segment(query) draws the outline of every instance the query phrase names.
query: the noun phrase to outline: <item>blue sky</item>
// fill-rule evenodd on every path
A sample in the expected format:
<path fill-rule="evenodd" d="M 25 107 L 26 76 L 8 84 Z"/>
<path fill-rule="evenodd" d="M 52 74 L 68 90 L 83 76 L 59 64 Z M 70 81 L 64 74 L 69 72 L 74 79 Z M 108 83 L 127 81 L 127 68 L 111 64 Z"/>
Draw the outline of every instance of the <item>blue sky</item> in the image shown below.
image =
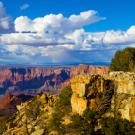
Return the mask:
<path fill-rule="evenodd" d="M 22 15 L 24 16 L 28 16 L 31 18 L 35 18 L 39 16 L 44 16 L 44 15 L 52 13 L 55 14 L 61 13 L 65 15 L 66 16 L 68 16 L 72 14 L 79 14 L 81 11 L 94 10 L 98 11 L 101 16 L 105 16 L 107 19 L 108 20 L 98 23 L 97 23 L 91 26 L 86 27 L 87 29 L 85 30 L 90 31 L 102 31 L 112 29 L 118 29 L 125 30 L 129 28 L 130 26 L 134 24 L 135 20 L 135 1 L 133 0 L 18 0 L 2 0 L 5 5 L 7 12 L 14 18 L 15 18 Z M 20 6 L 24 4 L 24 3 L 28 3 L 30 6 L 31 7 L 26 10 L 22 11 L 20 10 Z"/>
<path fill-rule="evenodd" d="M 0 56 L 0 64 L 24 64 L 40 64 L 65 62 L 63 55 L 66 59 L 67 63 L 78 62 L 78 63 L 89 62 L 110 62 L 116 50 L 122 49 L 130 46 L 135 47 L 135 5 L 135 0 L 18 0 L 1 0 L 0 12 Z M 67 25 L 71 23 L 71 28 Z M 78 16 L 73 18 L 72 15 Z M 25 23 L 25 27 L 21 26 Z M 44 16 L 45 18 L 45 23 L 44 20 Z M 81 12 L 83 13 L 81 16 Z M 40 19 L 40 21 L 36 21 Z"/>

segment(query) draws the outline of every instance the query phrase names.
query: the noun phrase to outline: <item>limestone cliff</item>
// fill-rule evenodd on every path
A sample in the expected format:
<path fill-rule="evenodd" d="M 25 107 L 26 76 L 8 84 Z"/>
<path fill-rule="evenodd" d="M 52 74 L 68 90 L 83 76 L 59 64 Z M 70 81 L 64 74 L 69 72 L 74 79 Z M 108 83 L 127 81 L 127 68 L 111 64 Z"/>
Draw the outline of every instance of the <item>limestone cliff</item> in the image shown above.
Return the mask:
<path fill-rule="evenodd" d="M 130 120 L 128 121 L 132 121 L 135 122 L 135 73 L 125 72 L 111 72 L 108 77 L 113 81 L 114 81 L 115 86 L 113 99 L 112 102 L 112 109 L 114 109 L 121 114 L 121 117 Z"/>
<path fill-rule="evenodd" d="M 98 113 L 105 113 L 106 110 L 110 105 L 113 93 L 113 83 L 109 80 L 105 80 L 102 76 L 98 75 L 81 75 L 74 77 L 71 81 L 71 86 L 73 93 L 73 94 L 71 98 L 71 102 L 72 110 L 74 113 L 78 113 L 81 115 L 83 115 L 83 112 L 88 108 L 90 108 L 92 110 L 97 112 Z"/>
<path fill-rule="evenodd" d="M 108 75 L 107 75 L 103 78 L 102 76 L 98 75 L 85 75 L 75 76 L 71 81 L 71 86 L 73 93 L 71 100 L 72 111 L 81 115 L 83 115 L 83 112 L 88 108 L 95 111 L 100 114 L 104 114 L 109 107 L 110 106 L 111 111 L 112 109 L 112 114 L 108 115 L 114 116 L 116 112 L 117 114 L 120 113 L 121 117 L 130 121 L 135 122 L 135 73 L 116 72 L 112 72 Z"/>

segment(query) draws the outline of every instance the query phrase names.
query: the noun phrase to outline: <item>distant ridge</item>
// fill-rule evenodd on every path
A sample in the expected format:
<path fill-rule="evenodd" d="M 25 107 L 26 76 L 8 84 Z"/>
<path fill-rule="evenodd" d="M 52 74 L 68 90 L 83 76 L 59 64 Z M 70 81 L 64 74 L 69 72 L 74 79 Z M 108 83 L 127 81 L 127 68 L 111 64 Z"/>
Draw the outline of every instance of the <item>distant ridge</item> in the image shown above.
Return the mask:
<path fill-rule="evenodd" d="M 90 63 L 53 63 L 39 64 L 0 64 L 0 67 L 67 67 L 74 66 L 78 66 L 82 64 L 82 65 L 97 66 L 110 66 L 110 62 L 92 62 Z"/>

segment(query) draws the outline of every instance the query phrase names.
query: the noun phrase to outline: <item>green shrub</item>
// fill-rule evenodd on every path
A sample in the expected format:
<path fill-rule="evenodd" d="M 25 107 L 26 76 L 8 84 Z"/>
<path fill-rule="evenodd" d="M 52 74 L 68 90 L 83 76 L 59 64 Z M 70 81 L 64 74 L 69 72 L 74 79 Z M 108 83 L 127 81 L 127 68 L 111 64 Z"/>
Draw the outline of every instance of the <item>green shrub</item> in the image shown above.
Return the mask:
<path fill-rule="evenodd" d="M 58 131 L 59 134 L 64 134 L 65 130 L 66 130 L 65 127 L 61 122 L 63 117 L 69 113 L 71 112 L 71 102 L 70 104 L 71 99 L 72 91 L 70 87 L 65 87 L 61 92 L 59 95 L 59 98 L 55 105 L 54 110 L 54 114 L 53 112 L 52 118 L 48 126 L 50 130 L 54 130 Z"/>
<path fill-rule="evenodd" d="M 82 116 L 80 116 L 77 114 L 75 115 L 73 115 L 72 118 L 72 123 L 68 125 L 68 131 L 69 129 L 70 133 L 80 135 L 93 135 L 94 134 L 94 130 L 93 126 L 90 121 L 86 119 Z"/>
<path fill-rule="evenodd" d="M 15 112 L 14 114 L 7 117 L 4 117 L 0 122 L 0 135 L 2 135 L 7 129 L 7 125 L 11 124 L 10 125 L 10 126 L 14 124 L 12 123 L 16 115 Z"/>
<path fill-rule="evenodd" d="M 95 119 L 96 113 L 97 112 L 92 111 L 88 108 L 87 108 L 84 113 L 83 116 L 84 118 L 88 120 L 91 119 Z"/>
<path fill-rule="evenodd" d="M 6 131 L 7 127 L 6 126 L 6 121 L 2 121 L 1 123 L 0 121 L 0 134 L 1 134 Z"/>
<path fill-rule="evenodd" d="M 102 133 L 104 133 L 106 135 L 134 135 L 135 133 L 135 129 L 133 127 L 135 123 L 129 122 L 128 120 L 117 118 L 119 119 L 111 118 L 102 118 L 101 123 L 102 129 Z"/>
<path fill-rule="evenodd" d="M 117 51 L 115 54 L 114 59 L 113 57 L 112 62 L 110 68 L 111 71 L 135 71 L 135 48 L 127 48 L 121 51 Z"/>
<path fill-rule="evenodd" d="M 40 101 L 36 98 L 38 97 L 34 97 L 30 103 L 29 104 L 28 108 L 26 108 L 26 111 L 25 109 L 27 117 L 32 118 L 30 119 L 36 120 L 37 117 L 40 113 Z"/>

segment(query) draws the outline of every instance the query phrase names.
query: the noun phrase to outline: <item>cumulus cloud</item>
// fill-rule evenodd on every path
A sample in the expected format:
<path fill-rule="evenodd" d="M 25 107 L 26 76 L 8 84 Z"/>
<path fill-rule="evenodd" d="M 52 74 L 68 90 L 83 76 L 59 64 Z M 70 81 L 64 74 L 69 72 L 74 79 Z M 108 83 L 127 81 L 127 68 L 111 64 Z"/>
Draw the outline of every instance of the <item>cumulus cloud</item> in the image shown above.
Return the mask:
<path fill-rule="evenodd" d="M 106 19 L 104 17 L 100 17 L 96 11 L 91 10 L 89 11 L 82 12 L 78 15 L 72 15 L 68 17 L 64 17 L 64 15 L 60 14 L 54 15 L 56 14 L 50 14 L 43 17 L 38 17 L 33 20 L 26 16 L 21 16 L 15 19 L 14 23 L 15 27 L 15 32 L 0 35 L 0 62 L 4 63 L 4 58 L 6 63 L 12 63 L 17 62 L 15 63 L 34 64 L 58 63 L 70 63 L 77 62 L 75 63 L 105 62 L 110 62 L 110 61 L 116 50 L 131 46 L 131 47 L 135 47 L 135 26 L 131 26 L 127 31 L 117 30 L 110 30 L 102 32 L 96 32 L 94 33 L 85 31 L 84 26 Z M 4 12 L 0 12 L 0 18 L 3 18 L 3 16 L 7 16 L 2 4 L 0 10 Z M 0 25 L 0 29 L 5 25 Z"/>
<path fill-rule="evenodd" d="M 86 33 L 84 29 L 78 29 L 70 33 L 66 33 L 63 37 L 59 35 L 55 35 L 54 38 L 51 34 L 35 33 L 20 33 L 4 34 L 0 36 L 0 40 L 4 45 L 3 44 L 4 48 L 6 51 L 2 51 L 6 54 L 9 54 L 15 56 L 19 56 L 15 58 L 18 59 L 25 57 L 24 58 L 25 63 L 27 61 L 32 62 L 34 59 L 34 64 L 41 63 L 39 64 L 52 63 L 57 63 L 61 62 L 66 63 L 79 62 L 77 63 L 88 62 L 109 62 L 114 54 L 116 50 L 125 48 L 126 47 L 135 47 L 135 34 L 130 34 L 126 31 L 116 31 L 112 30 L 104 32 L 97 32 L 93 33 L 87 32 Z"/>
<path fill-rule="evenodd" d="M 23 4 L 20 6 L 20 8 L 21 10 L 25 10 L 29 8 L 31 6 L 27 3 Z"/>
<path fill-rule="evenodd" d="M 86 25 L 100 21 L 106 19 L 98 16 L 96 11 L 90 10 L 91 11 L 82 12 L 78 15 L 72 15 L 67 18 L 68 17 L 65 17 L 61 14 L 56 14 L 58 15 L 52 14 L 50 14 L 43 17 L 39 17 L 32 20 L 26 16 L 21 16 L 17 18 L 16 17 L 15 24 L 15 30 L 19 32 L 31 32 L 46 33 L 50 33 L 54 34 L 55 33 L 59 34 L 63 34 L 71 32 L 75 30 L 75 29 L 79 29 Z"/>

